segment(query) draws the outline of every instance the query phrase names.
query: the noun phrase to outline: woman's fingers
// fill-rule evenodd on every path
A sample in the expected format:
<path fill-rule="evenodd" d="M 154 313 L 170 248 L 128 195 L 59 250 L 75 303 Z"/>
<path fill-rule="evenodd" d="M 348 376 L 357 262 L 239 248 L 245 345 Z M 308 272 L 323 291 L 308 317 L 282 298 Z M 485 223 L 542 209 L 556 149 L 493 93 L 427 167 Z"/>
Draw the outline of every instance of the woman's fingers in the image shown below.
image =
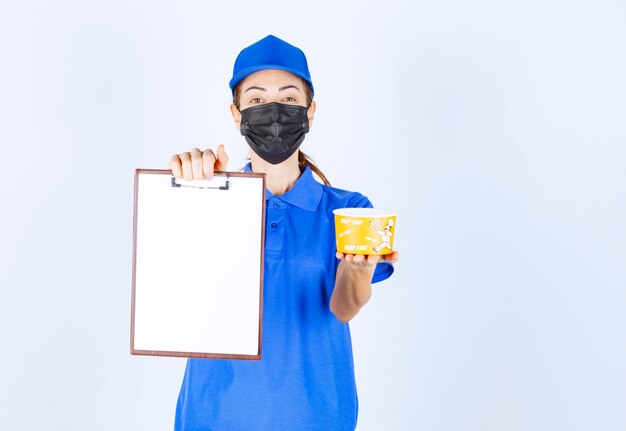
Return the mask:
<path fill-rule="evenodd" d="M 214 165 L 215 166 L 215 170 L 220 171 L 226 171 L 227 167 L 227 164 L 229 159 L 224 147 L 224 145 L 220 144 L 217 148 L 217 160 Z"/>
<path fill-rule="evenodd" d="M 212 180 L 216 164 L 216 158 L 214 152 L 210 149 L 206 149 L 202 154 L 202 163 L 204 174 L 204 178 L 208 180 Z"/>
<path fill-rule="evenodd" d="M 171 170 L 174 177 L 178 178 L 182 177 L 182 170 L 181 161 L 179 157 L 179 155 L 173 155 L 169 161 L 167 169 Z"/>
<path fill-rule="evenodd" d="M 185 180 L 190 181 L 193 179 L 193 175 L 191 163 L 191 157 L 190 153 L 186 152 L 187 153 L 181 153 L 179 156 L 181 162 L 182 170 L 182 175 Z"/>
<path fill-rule="evenodd" d="M 385 255 L 382 256 L 384 262 L 393 263 L 394 263 L 398 262 L 399 258 L 399 254 L 397 251 L 393 251 L 392 253 Z"/>
<path fill-rule="evenodd" d="M 399 254 L 397 251 L 393 251 L 392 253 L 384 255 L 360 255 L 346 254 L 339 252 L 336 253 L 336 258 L 344 260 L 355 264 L 368 265 L 375 265 L 380 262 L 396 263 L 399 259 Z"/>
<path fill-rule="evenodd" d="M 192 149 L 190 152 L 186 152 L 172 156 L 168 164 L 168 168 L 172 171 L 173 176 L 177 178 L 183 178 L 188 181 L 195 180 L 212 180 L 215 171 L 225 171 L 228 161 L 228 156 L 223 145 L 219 145 L 217 151 L 217 155 L 210 149 L 202 151 L 197 148 Z"/>
<path fill-rule="evenodd" d="M 379 256 L 373 255 L 369 256 L 365 255 L 344 254 L 337 251 L 336 256 L 338 259 L 342 259 L 348 262 L 358 265 L 374 265 L 378 262 Z"/>
<path fill-rule="evenodd" d="M 191 160 L 192 180 L 200 180 L 205 179 L 205 174 L 203 171 L 203 161 L 202 152 L 197 148 L 195 148 L 190 151 Z"/>

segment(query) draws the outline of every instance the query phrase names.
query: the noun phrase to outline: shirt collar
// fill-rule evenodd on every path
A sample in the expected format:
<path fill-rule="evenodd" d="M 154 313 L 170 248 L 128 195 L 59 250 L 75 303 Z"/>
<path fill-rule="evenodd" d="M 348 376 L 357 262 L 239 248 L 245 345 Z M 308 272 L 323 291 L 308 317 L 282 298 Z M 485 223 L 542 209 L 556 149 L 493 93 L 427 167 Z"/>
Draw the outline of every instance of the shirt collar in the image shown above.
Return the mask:
<path fill-rule="evenodd" d="M 292 188 L 287 192 L 277 197 L 278 199 L 297 207 L 309 211 L 316 211 L 323 193 L 323 186 L 318 182 L 314 178 L 310 167 L 306 166 L 305 169 Z M 266 189 L 266 201 L 274 197 L 270 190 Z M 248 163 L 244 168 L 244 172 L 252 172 L 251 163 Z"/>

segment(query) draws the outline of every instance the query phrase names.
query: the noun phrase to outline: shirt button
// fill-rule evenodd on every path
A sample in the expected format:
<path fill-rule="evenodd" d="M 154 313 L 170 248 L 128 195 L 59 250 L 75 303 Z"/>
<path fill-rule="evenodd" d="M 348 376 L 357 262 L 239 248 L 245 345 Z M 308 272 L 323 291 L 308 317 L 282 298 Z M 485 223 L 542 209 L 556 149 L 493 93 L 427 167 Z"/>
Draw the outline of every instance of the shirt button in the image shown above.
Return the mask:
<path fill-rule="evenodd" d="M 273 207 L 276 209 L 280 208 L 280 204 L 278 202 L 274 202 Z"/>
<path fill-rule="evenodd" d="M 273 229 L 277 228 L 278 224 L 277 226 L 277 223 L 272 223 L 271 226 Z"/>

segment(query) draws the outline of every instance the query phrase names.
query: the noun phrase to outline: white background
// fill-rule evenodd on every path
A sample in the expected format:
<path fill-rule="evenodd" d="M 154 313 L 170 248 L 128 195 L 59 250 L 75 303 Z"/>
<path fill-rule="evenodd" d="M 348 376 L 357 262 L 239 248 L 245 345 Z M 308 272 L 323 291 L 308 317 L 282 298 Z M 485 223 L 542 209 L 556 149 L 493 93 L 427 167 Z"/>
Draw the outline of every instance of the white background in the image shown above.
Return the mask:
<path fill-rule="evenodd" d="M 398 211 L 397 248 L 403 253 L 393 278 L 375 287 L 372 300 L 352 324 L 360 403 L 359 430 L 495 431 L 504 430 L 626 430 L 626 123 L 626 7 L 622 1 L 435 1 L 335 2 L 249 1 L 226 2 L 125 0 L 36 2 L 3 0 L 0 7 L 0 138 L 2 175 L 0 225 L 0 429 L 13 430 L 170 430 L 184 367 L 183 359 L 129 356 L 133 168 L 165 168 L 171 153 L 226 143 L 233 170 L 243 165 L 247 147 L 230 119 L 228 82 L 238 50 L 272 32 L 306 51 L 316 89 L 318 116 L 304 146 L 337 187 L 362 191 L 378 206 Z"/>

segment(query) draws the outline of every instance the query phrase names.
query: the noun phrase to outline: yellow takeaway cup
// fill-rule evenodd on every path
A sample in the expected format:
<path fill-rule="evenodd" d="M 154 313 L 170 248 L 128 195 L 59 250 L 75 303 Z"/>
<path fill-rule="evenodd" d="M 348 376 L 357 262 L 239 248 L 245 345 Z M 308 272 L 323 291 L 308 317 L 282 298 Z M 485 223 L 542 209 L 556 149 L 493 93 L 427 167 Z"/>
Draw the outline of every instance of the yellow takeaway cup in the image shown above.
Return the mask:
<path fill-rule="evenodd" d="M 393 244 L 397 214 L 391 211 L 369 208 L 343 208 L 334 210 L 337 251 L 347 254 L 379 255 L 390 254 L 393 250 Z"/>

